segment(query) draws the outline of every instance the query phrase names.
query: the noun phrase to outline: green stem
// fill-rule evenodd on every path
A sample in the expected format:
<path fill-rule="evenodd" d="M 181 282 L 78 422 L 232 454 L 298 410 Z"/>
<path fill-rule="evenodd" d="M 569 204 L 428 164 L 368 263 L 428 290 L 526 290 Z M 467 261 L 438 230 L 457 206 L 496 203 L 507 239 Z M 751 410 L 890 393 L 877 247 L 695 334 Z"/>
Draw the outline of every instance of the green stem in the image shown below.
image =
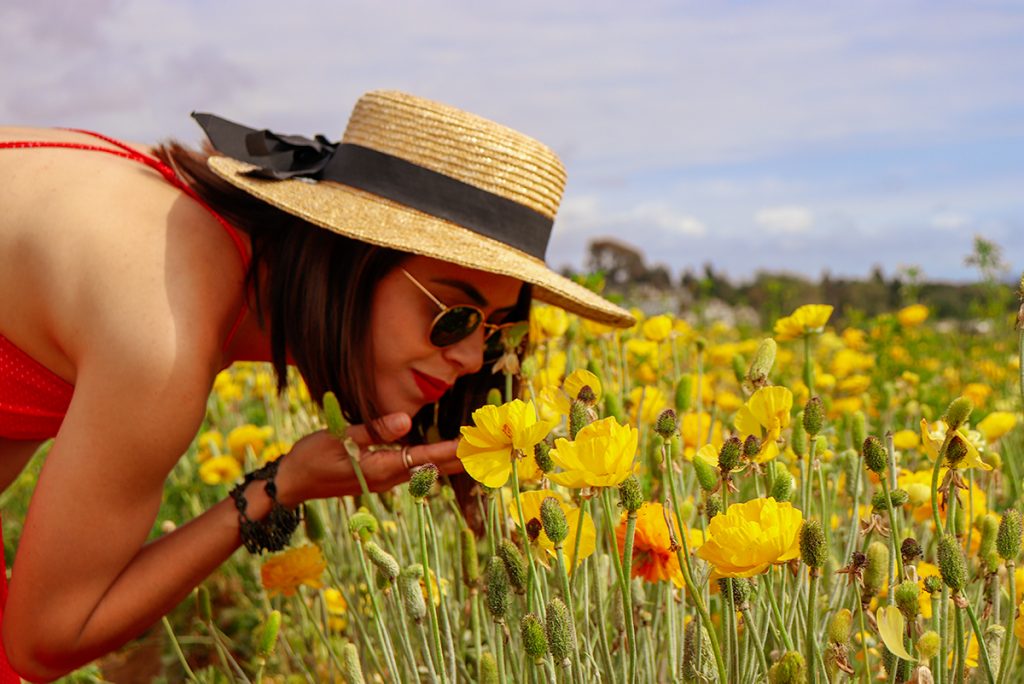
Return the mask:
<path fill-rule="evenodd" d="M 976 615 L 972 606 L 968 603 L 965 608 L 971 623 L 978 644 L 978 648 L 985 671 L 988 684 L 995 684 L 995 677 L 992 671 L 991 662 L 985 640 Z M 1010 635 L 1006 634 L 1003 637 L 1009 641 Z"/>
<path fill-rule="evenodd" d="M 512 455 L 512 474 L 513 494 L 519 519 L 520 527 L 523 533 L 523 538 L 526 539 L 526 522 L 521 500 L 518 473 L 518 461 L 522 453 L 521 451 L 515 450 Z M 535 577 L 535 571 L 533 563 L 533 555 L 527 547 L 526 554 L 528 575 L 527 582 L 527 609 L 529 613 L 535 611 L 534 596 L 534 590 L 536 582 Z"/>
<path fill-rule="evenodd" d="M 891 528 L 889 536 L 890 544 L 890 550 L 895 561 L 897 572 L 896 582 L 890 584 L 893 587 L 904 579 L 904 573 L 901 549 L 898 542 L 899 530 L 899 522 L 896 517 L 893 510 L 888 483 L 888 478 L 886 473 L 882 473 L 879 478 L 881 482 Z"/>
<path fill-rule="evenodd" d="M 965 659 L 964 629 L 962 611 L 958 609 L 955 612 L 955 618 L 954 633 L 956 653 L 956 660 L 954 664 L 954 671 L 953 680 L 955 684 L 963 684 L 964 680 L 966 666 Z"/>
<path fill-rule="evenodd" d="M 576 614 L 574 608 L 563 551 L 561 545 L 555 546 L 557 563 L 557 571 L 559 575 L 561 586 L 564 596 L 564 600 L 569 613 L 570 619 L 575 623 L 576 619 Z M 578 640 L 573 646 L 573 651 L 575 670 L 573 674 L 573 679 L 580 682 L 584 676 Z M 572 635 L 577 635 L 577 630 L 575 624 L 570 631 Z"/>
<path fill-rule="evenodd" d="M 420 560 L 424 570 L 424 583 L 427 605 L 430 619 L 431 643 L 431 650 L 442 681 L 448 682 L 448 678 L 441 637 L 437 612 L 433 599 L 433 590 L 431 584 L 430 564 L 426 530 L 426 517 L 424 508 L 427 504 L 425 497 L 418 502 L 417 511 L 417 524 L 419 529 L 420 547 Z M 372 586 L 369 580 L 367 580 L 368 586 Z"/>
<path fill-rule="evenodd" d="M 1011 659 L 1011 651 L 1014 640 L 1013 635 L 1014 622 L 1016 610 L 1015 563 L 1013 559 L 1008 559 L 1005 564 L 1009 586 L 1010 608 L 1008 612 L 1001 656 L 999 672 L 997 680 L 1000 684 L 1004 682 L 1009 669 L 1009 662 Z"/>
<path fill-rule="evenodd" d="M 190 667 L 167 617 L 163 616 L 162 621 L 164 629 L 172 644 L 175 654 L 189 681 L 194 682 L 198 681 L 195 674 Z"/>
<path fill-rule="evenodd" d="M 817 684 L 819 674 L 817 652 L 817 609 L 815 600 L 819 578 L 817 568 L 811 568 L 809 572 L 809 583 L 807 607 L 807 615 L 805 637 L 806 642 L 805 646 L 808 671 L 808 684 Z"/>

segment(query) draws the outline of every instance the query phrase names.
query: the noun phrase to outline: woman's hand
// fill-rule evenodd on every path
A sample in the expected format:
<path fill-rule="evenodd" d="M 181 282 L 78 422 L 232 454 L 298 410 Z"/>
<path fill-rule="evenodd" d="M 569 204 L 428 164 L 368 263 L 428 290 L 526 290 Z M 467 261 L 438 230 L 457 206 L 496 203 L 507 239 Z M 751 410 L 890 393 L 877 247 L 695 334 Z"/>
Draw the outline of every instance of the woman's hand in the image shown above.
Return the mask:
<path fill-rule="evenodd" d="M 290 508 L 306 500 L 360 494 L 361 488 L 350 457 L 343 442 L 324 430 L 311 434 L 296 443 L 281 465 L 277 478 L 279 502 Z M 391 449 L 379 447 L 398 441 L 408 433 L 412 425 L 411 418 L 406 413 L 394 413 L 374 420 L 373 425 L 380 438 L 375 441 L 366 425 L 353 425 L 348 428 L 347 436 L 359 449 L 359 465 L 369 490 L 373 492 L 385 491 L 409 479 L 409 470 L 403 462 L 400 448 Z M 445 475 L 464 471 L 456 455 L 457 439 L 430 444 L 406 447 L 413 467 L 432 462 Z"/>

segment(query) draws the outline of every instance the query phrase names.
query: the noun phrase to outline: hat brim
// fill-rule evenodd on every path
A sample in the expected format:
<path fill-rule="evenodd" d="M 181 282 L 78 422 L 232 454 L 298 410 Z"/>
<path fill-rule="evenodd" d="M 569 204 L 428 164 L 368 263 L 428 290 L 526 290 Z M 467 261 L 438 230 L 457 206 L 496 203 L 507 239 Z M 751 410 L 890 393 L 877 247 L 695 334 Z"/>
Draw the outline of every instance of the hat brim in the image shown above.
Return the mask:
<path fill-rule="evenodd" d="M 445 220 L 416 210 L 373 194 L 331 181 L 311 181 L 303 179 L 267 180 L 244 175 L 255 166 L 224 156 L 211 156 L 207 164 L 219 176 L 231 184 L 268 203 L 318 226 L 342 235 L 369 243 L 446 261 L 477 270 L 513 277 L 533 285 L 535 298 L 600 323 L 618 327 L 629 327 L 635 323 L 634 317 L 627 311 L 573 281 L 554 272 L 542 261 L 508 245 Z"/>

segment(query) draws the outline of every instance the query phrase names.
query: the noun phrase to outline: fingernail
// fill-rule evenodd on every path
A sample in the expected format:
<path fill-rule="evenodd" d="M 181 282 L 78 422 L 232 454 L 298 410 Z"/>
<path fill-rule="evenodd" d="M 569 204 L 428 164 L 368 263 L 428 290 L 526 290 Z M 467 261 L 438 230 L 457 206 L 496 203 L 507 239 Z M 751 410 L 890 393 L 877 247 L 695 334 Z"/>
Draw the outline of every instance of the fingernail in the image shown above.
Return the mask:
<path fill-rule="evenodd" d="M 393 415 L 387 417 L 386 422 L 387 427 L 392 430 L 399 430 L 403 427 L 404 423 L 404 418 L 400 415 Z"/>

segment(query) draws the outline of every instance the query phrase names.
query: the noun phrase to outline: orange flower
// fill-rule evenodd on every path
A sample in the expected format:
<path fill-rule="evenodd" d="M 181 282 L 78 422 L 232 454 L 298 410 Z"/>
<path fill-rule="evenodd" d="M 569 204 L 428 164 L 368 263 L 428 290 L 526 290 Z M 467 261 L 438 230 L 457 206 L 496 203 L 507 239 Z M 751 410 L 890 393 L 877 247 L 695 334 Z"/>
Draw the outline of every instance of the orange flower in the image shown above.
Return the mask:
<path fill-rule="evenodd" d="M 641 577 L 649 582 L 670 581 L 677 587 L 683 587 L 683 577 L 676 553 L 671 547 L 669 529 L 666 523 L 664 507 L 658 502 L 645 502 L 637 513 L 632 554 L 631 577 Z M 627 522 L 625 513 L 615 531 L 619 548 L 623 550 Z M 699 531 L 689 531 L 687 541 L 692 549 L 698 547 L 703 540 Z M 672 513 L 671 517 L 676 541 L 680 539 L 681 533 L 677 517 Z"/>
<path fill-rule="evenodd" d="M 326 562 L 318 546 L 308 544 L 301 547 L 293 548 L 272 557 L 262 564 L 260 570 L 262 584 L 271 596 L 282 594 L 286 596 L 294 595 L 299 585 L 303 584 L 312 588 L 323 588 L 323 582 L 319 579 L 326 567 Z"/>

